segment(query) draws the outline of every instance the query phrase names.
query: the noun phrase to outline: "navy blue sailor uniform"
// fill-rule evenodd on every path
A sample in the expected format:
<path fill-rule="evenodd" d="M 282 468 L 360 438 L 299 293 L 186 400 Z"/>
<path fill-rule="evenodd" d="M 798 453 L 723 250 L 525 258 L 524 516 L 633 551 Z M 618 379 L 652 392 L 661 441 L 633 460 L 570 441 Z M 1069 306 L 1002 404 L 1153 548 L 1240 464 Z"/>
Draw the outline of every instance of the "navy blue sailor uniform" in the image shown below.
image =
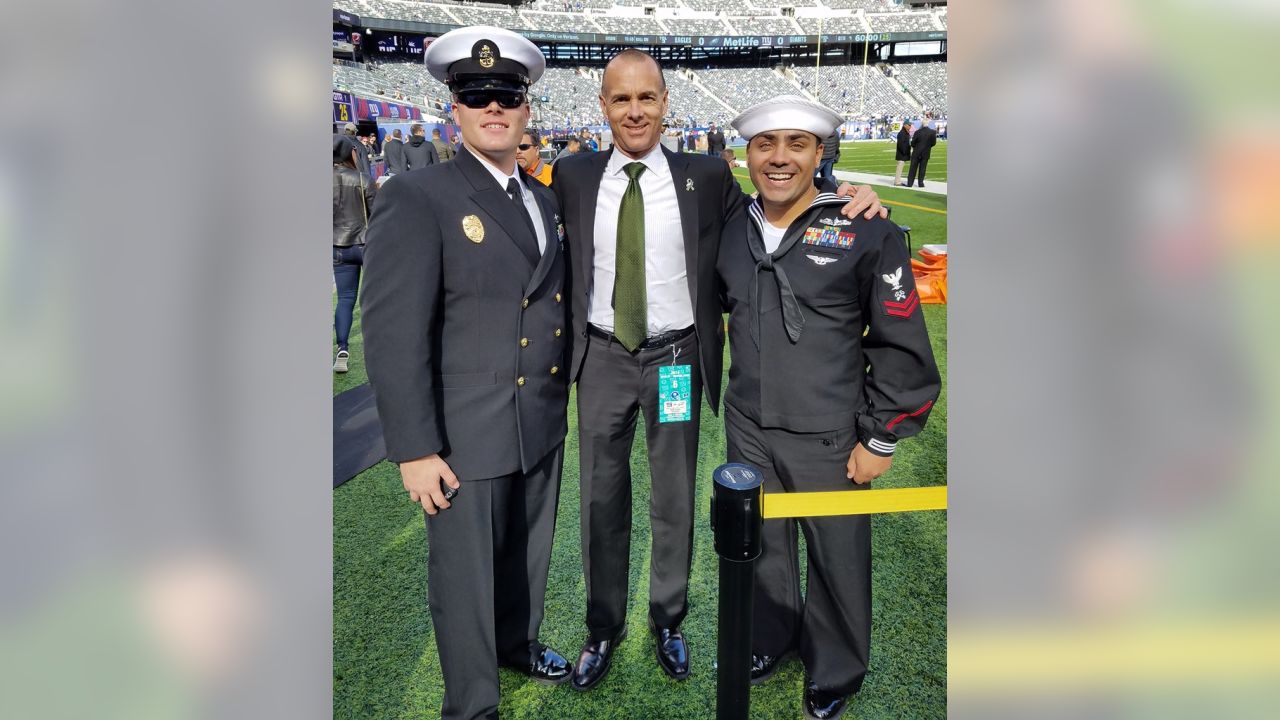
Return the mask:
<path fill-rule="evenodd" d="M 718 264 L 730 317 L 731 364 L 725 401 L 728 460 L 753 464 L 765 471 L 765 492 L 831 491 L 863 489 L 846 478 L 846 464 L 856 442 L 878 455 L 891 456 L 899 440 L 920 433 L 941 388 L 912 276 L 908 251 L 896 225 L 884 219 L 844 218 L 834 185 L 825 184 L 804 214 L 791 224 L 774 253 L 765 252 L 761 227 L 765 221 L 758 199 L 722 238 Z M 757 563 L 754 614 L 754 653 L 778 657 L 797 650 L 815 686 L 847 696 L 859 690 L 868 667 L 871 625 L 870 520 L 863 515 L 765 521 L 763 554 Z M 800 599 L 796 524 L 805 532 L 809 561 L 807 599 Z"/>

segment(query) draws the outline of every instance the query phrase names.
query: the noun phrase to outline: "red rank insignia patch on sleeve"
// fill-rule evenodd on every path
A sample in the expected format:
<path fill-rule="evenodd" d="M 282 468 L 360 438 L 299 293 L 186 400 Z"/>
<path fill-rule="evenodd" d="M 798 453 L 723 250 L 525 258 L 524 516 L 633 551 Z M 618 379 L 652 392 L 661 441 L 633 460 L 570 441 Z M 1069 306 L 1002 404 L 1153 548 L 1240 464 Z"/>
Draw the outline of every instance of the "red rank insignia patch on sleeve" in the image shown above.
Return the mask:
<path fill-rule="evenodd" d="M 919 299 L 916 291 L 913 287 L 909 293 L 902 288 L 901 283 L 904 268 L 900 266 L 894 272 L 880 275 L 885 283 L 891 286 L 890 292 L 891 298 L 883 301 L 885 315 L 906 318 L 910 317 L 919 305 Z"/>

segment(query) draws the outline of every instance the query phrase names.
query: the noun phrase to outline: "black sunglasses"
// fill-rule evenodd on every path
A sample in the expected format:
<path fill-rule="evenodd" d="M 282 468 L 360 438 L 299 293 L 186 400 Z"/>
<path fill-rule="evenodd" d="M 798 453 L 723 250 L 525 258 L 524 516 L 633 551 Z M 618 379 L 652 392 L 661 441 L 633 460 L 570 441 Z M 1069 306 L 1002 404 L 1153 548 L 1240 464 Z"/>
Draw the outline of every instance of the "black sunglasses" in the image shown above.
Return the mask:
<path fill-rule="evenodd" d="M 526 151 L 536 146 L 533 144 L 520 143 L 517 148 L 521 151 Z"/>
<path fill-rule="evenodd" d="M 468 108 L 475 109 L 483 109 L 488 107 L 491 103 L 496 101 L 502 109 L 516 109 L 525 103 L 525 93 L 518 91 L 494 89 L 482 89 L 480 90 L 467 90 L 456 93 L 457 101 Z"/>

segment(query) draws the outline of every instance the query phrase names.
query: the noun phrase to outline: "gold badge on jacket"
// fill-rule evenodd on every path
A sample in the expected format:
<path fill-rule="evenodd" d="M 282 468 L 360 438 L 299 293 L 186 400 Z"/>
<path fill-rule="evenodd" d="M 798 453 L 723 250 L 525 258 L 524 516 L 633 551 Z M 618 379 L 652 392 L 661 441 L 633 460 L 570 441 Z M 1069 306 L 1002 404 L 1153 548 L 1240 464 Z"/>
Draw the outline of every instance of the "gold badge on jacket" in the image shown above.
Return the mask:
<path fill-rule="evenodd" d="M 468 215 L 462 219 L 462 228 L 464 233 L 468 239 L 477 244 L 481 243 L 484 238 L 484 228 L 480 219 L 475 215 Z"/>

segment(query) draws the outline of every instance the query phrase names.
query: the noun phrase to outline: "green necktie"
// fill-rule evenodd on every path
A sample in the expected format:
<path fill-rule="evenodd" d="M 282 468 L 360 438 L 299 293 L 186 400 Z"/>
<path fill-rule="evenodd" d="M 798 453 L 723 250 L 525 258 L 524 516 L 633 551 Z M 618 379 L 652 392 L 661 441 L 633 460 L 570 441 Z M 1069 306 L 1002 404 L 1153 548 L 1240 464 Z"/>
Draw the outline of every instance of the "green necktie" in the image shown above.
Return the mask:
<path fill-rule="evenodd" d="M 634 352 L 647 337 L 647 295 L 645 275 L 644 216 L 644 202 L 638 178 L 646 168 L 642 163 L 634 162 L 623 167 L 630 180 L 621 200 L 617 227 L 614 299 L 615 321 L 614 333 L 625 349 Z"/>

